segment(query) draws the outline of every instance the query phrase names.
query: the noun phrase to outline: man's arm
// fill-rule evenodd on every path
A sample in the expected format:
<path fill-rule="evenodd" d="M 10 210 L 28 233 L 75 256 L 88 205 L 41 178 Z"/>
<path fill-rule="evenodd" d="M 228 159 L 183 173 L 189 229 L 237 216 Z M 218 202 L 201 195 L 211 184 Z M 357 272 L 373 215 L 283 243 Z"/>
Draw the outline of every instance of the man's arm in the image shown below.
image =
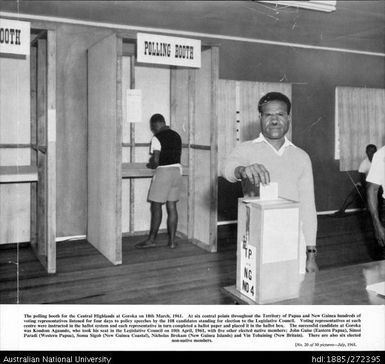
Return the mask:
<path fill-rule="evenodd" d="M 378 197 L 379 185 L 374 183 L 369 182 L 367 189 L 367 200 L 369 209 L 372 219 L 374 227 L 375 233 L 376 238 L 380 246 L 385 247 L 385 228 L 382 224 L 379 216 L 378 207 Z"/>
<path fill-rule="evenodd" d="M 148 168 L 155 169 L 159 166 L 159 162 L 160 152 L 159 150 L 154 150 L 152 155 L 151 156 L 148 164 L 147 165 Z"/>
<path fill-rule="evenodd" d="M 159 162 L 161 147 L 161 145 L 157 137 L 155 136 L 153 136 L 150 146 L 150 150 L 151 158 L 150 156 L 149 162 L 146 166 L 146 167 L 151 169 L 155 169 L 159 166 Z"/>
<path fill-rule="evenodd" d="M 227 179 L 228 181 L 233 183 L 243 179 L 248 179 L 252 184 L 259 185 L 259 183 L 266 184 L 270 183 L 270 177 L 269 173 L 265 167 L 261 164 L 256 163 L 251 165 L 250 166 L 247 159 L 249 152 L 246 145 L 241 145 L 236 148 L 233 151 L 230 155 L 225 161 L 225 165 L 222 172 L 223 177 Z"/>
<path fill-rule="evenodd" d="M 311 162 L 310 158 L 306 155 L 305 163 L 303 172 L 299 181 L 300 216 L 302 224 L 302 228 L 307 248 L 306 272 L 313 272 L 319 270 L 315 261 L 316 251 L 317 218 L 315 204 L 313 175 Z"/>

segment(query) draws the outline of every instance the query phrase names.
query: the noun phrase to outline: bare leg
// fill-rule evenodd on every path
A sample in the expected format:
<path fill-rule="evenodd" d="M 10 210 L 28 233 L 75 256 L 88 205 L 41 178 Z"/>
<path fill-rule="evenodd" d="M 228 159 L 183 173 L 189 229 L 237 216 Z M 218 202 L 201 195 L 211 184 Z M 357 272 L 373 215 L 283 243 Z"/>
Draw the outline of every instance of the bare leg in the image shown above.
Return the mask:
<path fill-rule="evenodd" d="M 154 241 L 156 239 L 158 232 L 162 219 L 162 204 L 157 202 L 151 202 L 151 227 L 150 231 L 149 240 Z"/>
<path fill-rule="evenodd" d="M 169 238 L 168 246 L 171 248 L 176 248 L 175 238 L 177 227 L 178 222 L 178 218 L 177 207 L 176 208 L 177 201 L 167 201 L 166 205 L 168 217 L 167 220 L 167 226 Z"/>
<path fill-rule="evenodd" d="M 135 245 L 135 247 L 140 249 L 142 248 L 146 248 L 155 247 L 156 245 L 155 241 L 157 236 L 158 232 L 162 219 L 162 203 L 155 202 L 151 202 L 151 223 L 149 236 L 146 240 Z"/>

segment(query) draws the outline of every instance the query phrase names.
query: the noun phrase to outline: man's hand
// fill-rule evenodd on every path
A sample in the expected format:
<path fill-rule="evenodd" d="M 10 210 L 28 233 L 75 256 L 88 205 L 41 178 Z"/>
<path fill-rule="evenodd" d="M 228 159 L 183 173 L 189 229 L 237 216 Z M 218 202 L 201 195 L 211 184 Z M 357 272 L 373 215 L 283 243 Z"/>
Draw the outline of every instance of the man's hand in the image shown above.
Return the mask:
<path fill-rule="evenodd" d="M 382 247 L 385 247 L 385 227 L 380 223 L 376 224 L 375 223 L 374 228 L 375 236 L 379 245 Z"/>
<path fill-rule="evenodd" d="M 309 273 L 317 272 L 319 269 L 315 259 L 315 256 L 316 254 L 312 252 L 307 252 L 306 265 L 306 272 Z"/>
<path fill-rule="evenodd" d="M 257 163 L 246 167 L 242 166 L 237 167 L 235 171 L 235 176 L 238 178 L 243 179 L 247 179 L 253 184 L 257 186 L 259 186 L 260 183 L 265 184 L 269 184 L 270 182 L 270 175 L 268 171 L 262 164 L 257 164 Z"/>
<path fill-rule="evenodd" d="M 160 151 L 156 150 L 155 150 L 151 156 L 148 163 L 147 162 L 146 167 L 152 169 L 156 169 L 159 165 Z"/>

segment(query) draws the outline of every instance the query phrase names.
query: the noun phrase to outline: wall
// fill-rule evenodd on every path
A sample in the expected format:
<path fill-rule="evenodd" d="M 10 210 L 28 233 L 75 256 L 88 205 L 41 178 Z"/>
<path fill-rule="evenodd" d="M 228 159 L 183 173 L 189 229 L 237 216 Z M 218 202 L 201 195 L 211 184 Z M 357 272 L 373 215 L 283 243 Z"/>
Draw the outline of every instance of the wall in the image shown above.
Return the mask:
<path fill-rule="evenodd" d="M 276 46 L 226 41 L 222 41 L 220 49 L 220 78 L 226 79 L 260 81 L 265 82 L 288 82 L 292 84 L 293 117 L 293 142 L 298 146 L 304 149 L 311 157 L 313 165 L 317 211 L 334 210 L 340 208 L 346 196 L 353 186 L 348 174 L 339 172 L 339 162 L 334 160 L 334 92 L 336 86 L 385 88 L 385 58 L 364 55 Z M 219 185 L 219 221 L 236 219 L 236 197 L 240 195 L 239 186 L 232 185 L 220 178 Z M 353 179 L 357 180 L 357 172 L 349 172 Z"/>

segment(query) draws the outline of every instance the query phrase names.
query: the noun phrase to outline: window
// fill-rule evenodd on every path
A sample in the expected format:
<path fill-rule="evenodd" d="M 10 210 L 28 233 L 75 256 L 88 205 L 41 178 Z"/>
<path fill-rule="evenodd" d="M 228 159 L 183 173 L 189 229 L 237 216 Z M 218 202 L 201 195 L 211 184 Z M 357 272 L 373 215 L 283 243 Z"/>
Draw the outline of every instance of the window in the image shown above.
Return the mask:
<path fill-rule="evenodd" d="M 365 149 L 367 144 L 375 144 L 378 148 L 384 145 L 385 141 L 385 89 L 341 87 L 336 87 L 335 114 L 335 159 L 340 160 L 340 170 L 343 171 L 357 170 L 360 163 L 365 157 Z"/>

